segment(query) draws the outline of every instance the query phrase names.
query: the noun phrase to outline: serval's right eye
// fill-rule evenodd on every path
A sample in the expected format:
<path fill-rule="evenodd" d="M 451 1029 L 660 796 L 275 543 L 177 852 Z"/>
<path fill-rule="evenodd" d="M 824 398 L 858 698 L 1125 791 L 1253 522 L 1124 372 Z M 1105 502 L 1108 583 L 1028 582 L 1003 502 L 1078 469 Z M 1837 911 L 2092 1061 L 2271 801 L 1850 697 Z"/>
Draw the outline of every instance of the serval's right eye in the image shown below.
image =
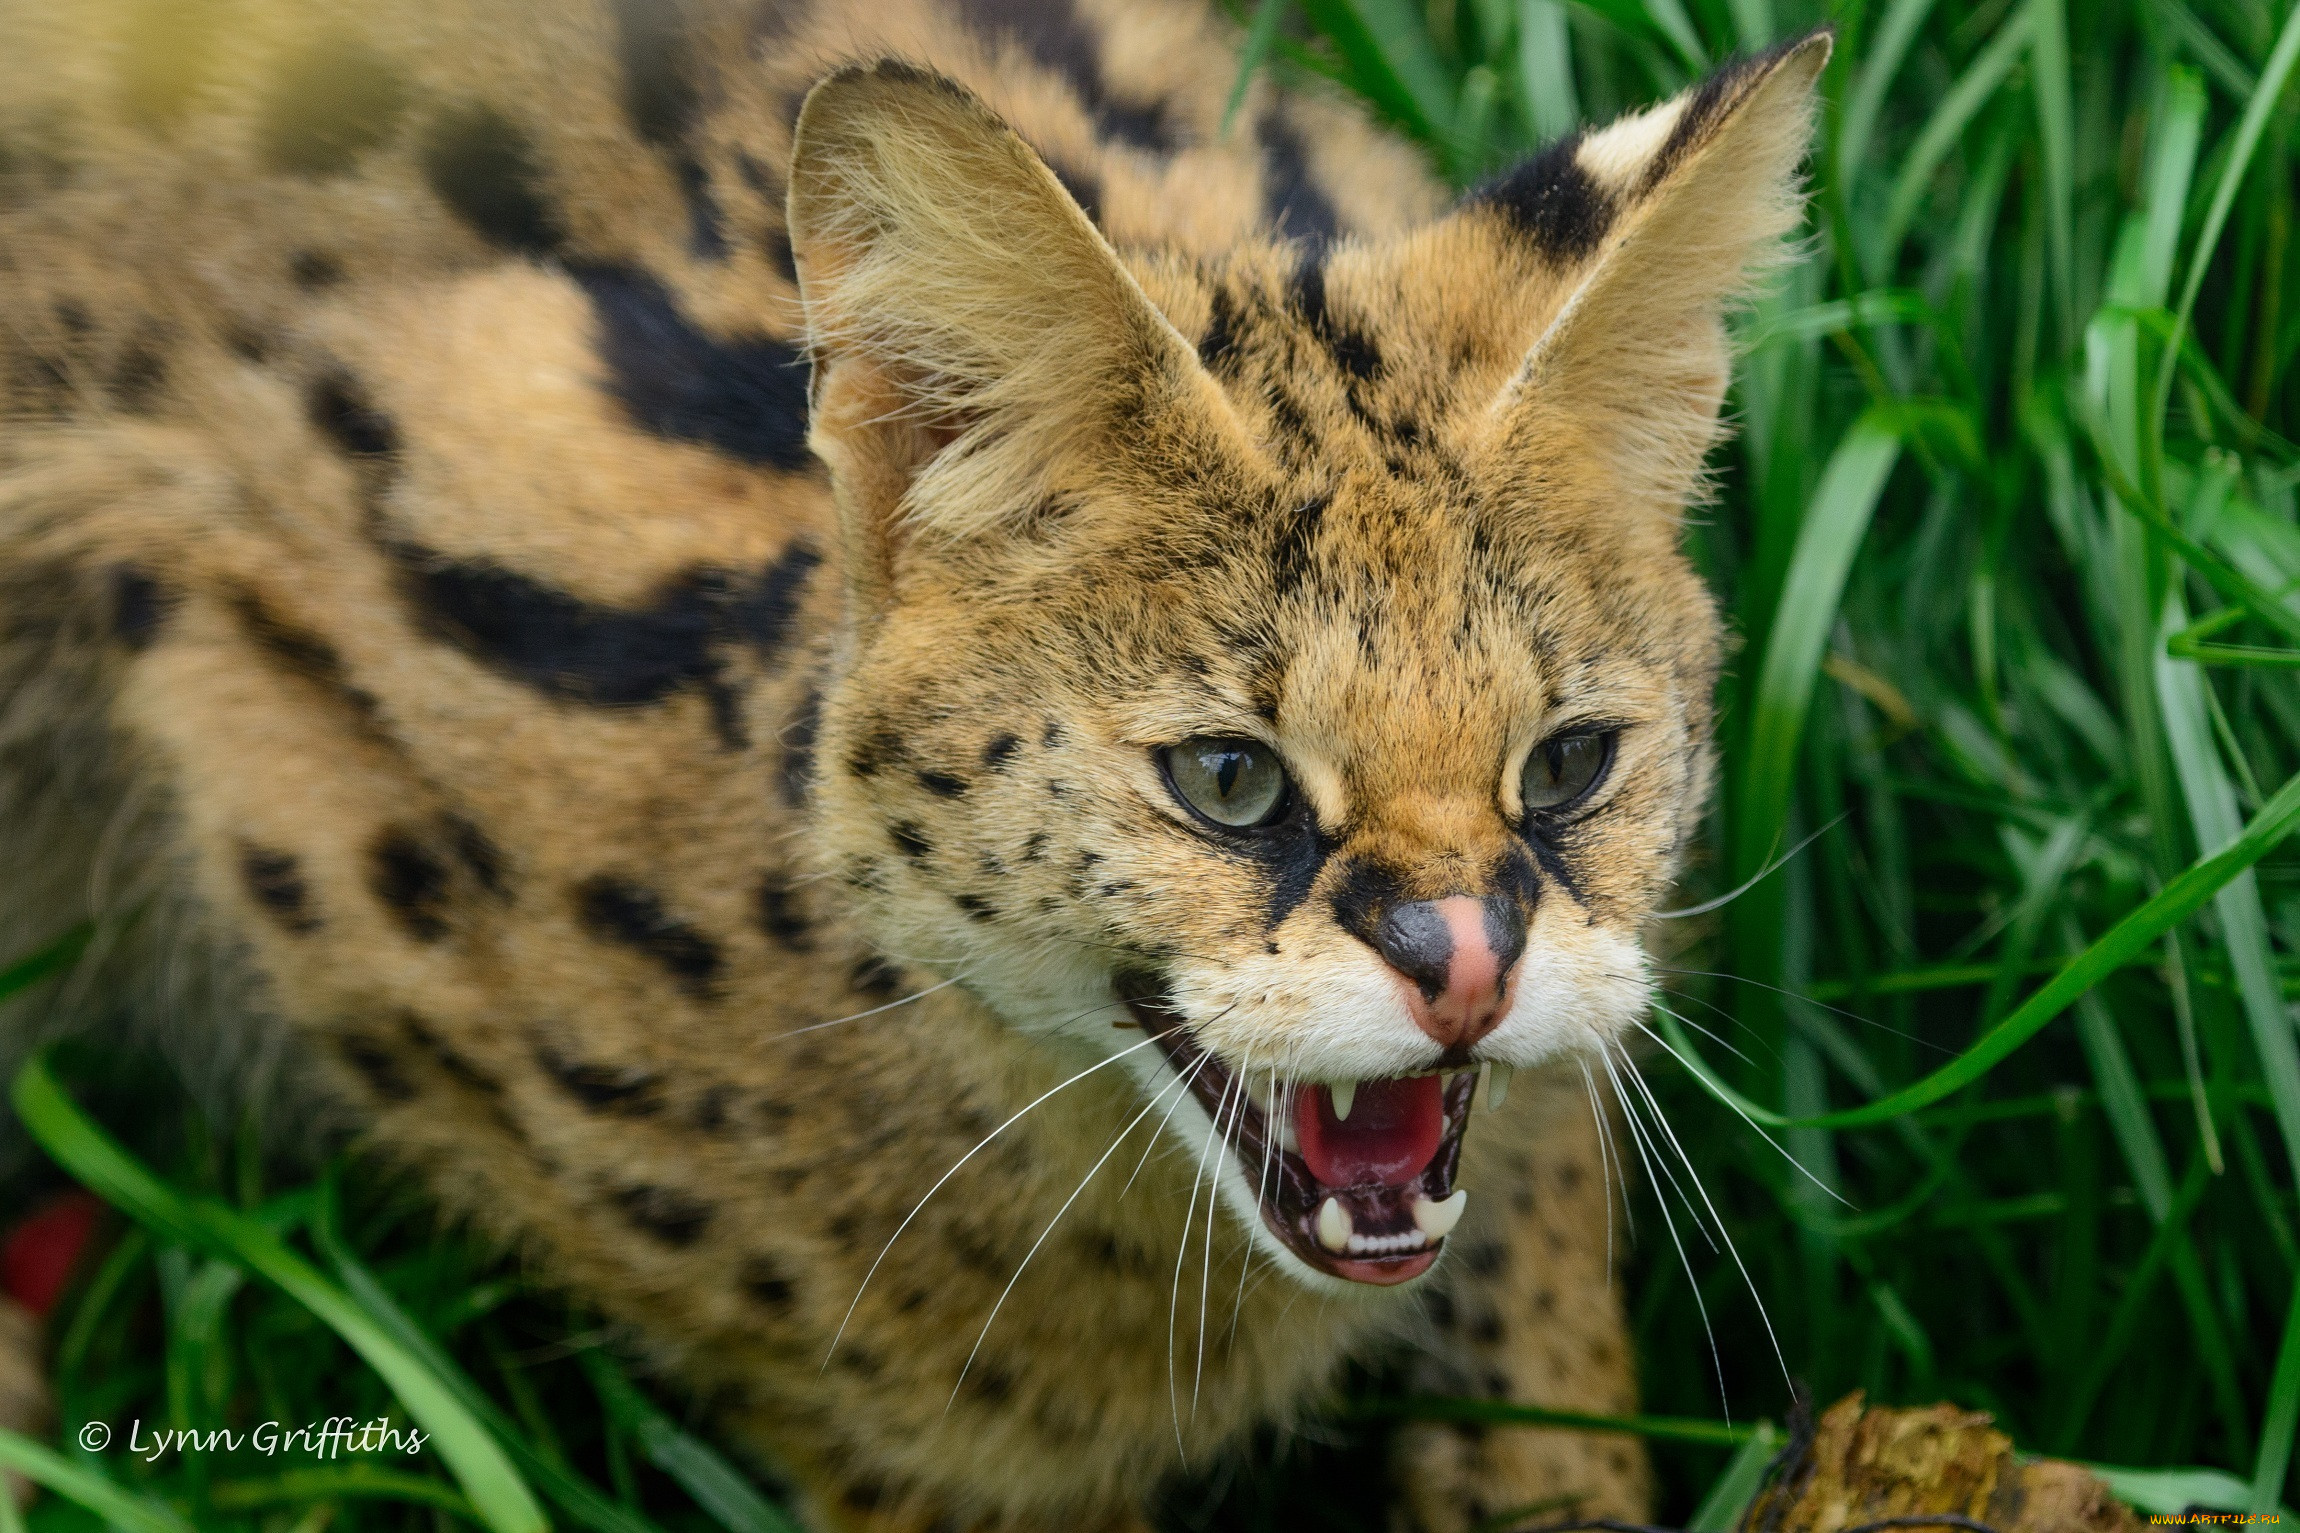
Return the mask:
<path fill-rule="evenodd" d="M 1290 781 L 1275 749 L 1261 742 L 1237 737 L 1197 737 L 1159 750 L 1158 757 L 1171 791 L 1187 808 L 1219 828 L 1237 830 L 1266 825 L 1281 817 L 1291 800 Z"/>

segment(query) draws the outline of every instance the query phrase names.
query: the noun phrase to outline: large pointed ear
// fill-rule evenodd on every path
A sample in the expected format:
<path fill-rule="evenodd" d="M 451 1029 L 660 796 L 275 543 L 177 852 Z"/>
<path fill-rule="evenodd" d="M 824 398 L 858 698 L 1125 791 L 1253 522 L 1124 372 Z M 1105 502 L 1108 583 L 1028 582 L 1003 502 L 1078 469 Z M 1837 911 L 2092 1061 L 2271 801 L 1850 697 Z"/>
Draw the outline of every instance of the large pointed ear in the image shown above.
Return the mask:
<path fill-rule="evenodd" d="M 815 370 L 812 443 L 833 471 L 857 579 L 882 581 L 904 539 L 975 537 L 1036 506 L 1068 456 L 1090 448 L 1102 428 L 1147 408 L 1159 390 L 1213 390 L 1189 346 L 1154 307 L 1043 161 L 970 92 L 944 78 L 893 61 L 847 68 L 824 79 L 807 96 L 795 130 L 788 213 Z"/>
<path fill-rule="evenodd" d="M 1788 255 L 1783 238 L 1801 215 L 1799 172 L 1810 134 L 1817 77 L 1829 58 L 1833 38 L 1824 29 L 1732 65 L 1663 104 L 1555 147 L 1473 198 L 1555 275 L 1562 297 L 1495 407 L 1494 426 L 1516 444 L 1579 440 L 1605 457 L 1616 490 L 1632 501 L 1673 515 L 1700 491 L 1704 458 L 1715 440 L 1730 361 L 1722 315 L 1763 269 Z"/>

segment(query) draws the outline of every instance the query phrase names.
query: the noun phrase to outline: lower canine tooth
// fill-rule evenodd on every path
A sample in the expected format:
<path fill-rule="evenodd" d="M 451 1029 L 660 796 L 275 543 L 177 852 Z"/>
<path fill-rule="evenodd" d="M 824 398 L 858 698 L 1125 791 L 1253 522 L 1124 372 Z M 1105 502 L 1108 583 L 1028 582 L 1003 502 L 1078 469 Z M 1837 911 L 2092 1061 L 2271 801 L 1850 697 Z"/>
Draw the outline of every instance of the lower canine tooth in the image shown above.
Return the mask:
<path fill-rule="evenodd" d="M 1513 1066 L 1494 1060 L 1487 1065 L 1487 1085 L 1485 1105 L 1489 1112 L 1498 1111 L 1504 1103 L 1513 1073 Z"/>
<path fill-rule="evenodd" d="M 1351 1080 L 1331 1084 L 1329 1090 L 1336 1121 L 1346 1120 L 1354 1104 L 1357 1082 Z"/>
<path fill-rule="evenodd" d="M 1433 1241 L 1443 1239 L 1458 1223 L 1466 1207 L 1467 1197 L 1466 1189 L 1460 1189 L 1441 1202 L 1417 1197 L 1412 1209 L 1415 1225 Z M 1321 1236 L 1324 1215 L 1321 1209 Z M 1328 1207 L 1339 1207 L 1329 1200 Z"/>
<path fill-rule="evenodd" d="M 1336 1199 L 1330 1197 L 1323 1202 L 1318 1212 L 1316 1229 L 1320 1244 L 1331 1252 L 1339 1253 L 1346 1249 L 1353 1233 L 1353 1224 L 1350 1214 Z"/>

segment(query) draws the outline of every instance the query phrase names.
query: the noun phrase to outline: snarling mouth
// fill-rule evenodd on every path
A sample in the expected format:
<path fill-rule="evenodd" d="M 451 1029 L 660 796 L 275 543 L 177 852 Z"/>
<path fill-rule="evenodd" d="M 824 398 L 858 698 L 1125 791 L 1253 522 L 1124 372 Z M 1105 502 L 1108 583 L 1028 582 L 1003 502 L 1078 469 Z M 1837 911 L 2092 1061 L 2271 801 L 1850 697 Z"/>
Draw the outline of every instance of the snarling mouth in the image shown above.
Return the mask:
<path fill-rule="evenodd" d="M 1467 1204 L 1467 1193 L 1453 1188 L 1478 1075 L 1473 1071 L 1360 1081 L 1337 1088 L 1324 1084 L 1269 1084 L 1239 1077 L 1199 1046 L 1180 1017 L 1155 1001 L 1135 1000 L 1128 1006 L 1233 1148 L 1268 1228 L 1296 1256 L 1316 1270 L 1353 1282 L 1391 1286 L 1426 1272 Z"/>

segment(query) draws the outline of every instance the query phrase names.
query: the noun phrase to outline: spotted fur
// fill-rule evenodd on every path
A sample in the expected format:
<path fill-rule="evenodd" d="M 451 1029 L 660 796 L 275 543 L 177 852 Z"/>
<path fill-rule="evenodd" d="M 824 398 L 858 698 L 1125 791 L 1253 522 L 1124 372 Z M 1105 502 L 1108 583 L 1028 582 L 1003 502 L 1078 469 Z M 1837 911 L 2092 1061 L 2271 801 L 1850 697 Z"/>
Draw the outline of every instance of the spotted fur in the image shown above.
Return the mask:
<path fill-rule="evenodd" d="M 1351 1360 L 1408 1354 L 1415 1384 L 1600 1411 L 1632 1406 L 1596 1131 L 1572 1061 L 1634 1018 L 1649 985 L 1640 942 L 1707 794 L 1716 614 L 1676 546 L 1727 378 L 1720 314 L 1789 228 L 1820 39 L 1745 61 L 1652 111 L 1560 145 L 1449 209 L 1408 154 L 1335 101 L 1257 83 L 1225 136 L 1235 37 L 1180 0 L 815 0 L 308 0 L 235 6 L 96 0 L 0 12 L 0 808 L 23 831 L 7 926 L 20 944 L 82 907 L 164 1030 L 285 1031 L 294 1059 L 451 1210 L 522 1246 L 700 1395 L 826 1529 L 1135 1528 L 1163 1480 L 1318 1408 Z M 1151 992 L 1223 1061 L 1312 1081 L 1386 1075 L 1439 1064 L 1368 937 L 1389 904 L 1464 892 L 1507 905 L 1527 927 L 1515 1008 L 1477 1054 L 1530 1071 L 1466 1146 L 1471 1213 L 1420 1284 L 1349 1293 L 1287 1254 L 1127 1006 Z M 1401 1519 L 1434 1530 L 1563 1494 L 1594 1515 L 1641 1509 L 1643 1462 L 1611 1440 L 1441 1429 L 1401 1435 Z M 1210 837 L 1160 780 L 1155 747 L 1206 733 L 1266 741 L 1299 787 L 1290 821 L 1261 838 Z M 1570 819 L 1531 816 L 1515 797 L 1526 754 L 1574 725 L 1619 731 L 1598 796 Z"/>

